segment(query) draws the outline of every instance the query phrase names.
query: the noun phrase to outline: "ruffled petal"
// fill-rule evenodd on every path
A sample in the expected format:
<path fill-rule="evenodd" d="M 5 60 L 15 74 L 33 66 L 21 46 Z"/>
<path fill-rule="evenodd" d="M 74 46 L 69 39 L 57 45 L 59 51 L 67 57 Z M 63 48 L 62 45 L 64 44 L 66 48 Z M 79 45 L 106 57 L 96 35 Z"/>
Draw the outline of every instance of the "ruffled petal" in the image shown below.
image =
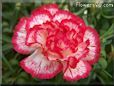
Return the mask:
<path fill-rule="evenodd" d="M 35 36 L 36 29 L 33 28 L 31 29 L 27 32 L 26 43 L 26 45 L 30 46 L 31 44 L 36 43 Z"/>
<path fill-rule="evenodd" d="M 76 22 L 81 25 L 81 23 L 84 23 L 84 21 L 79 17 L 75 15 L 68 11 L 62 10 L 58 10 L 60 11 L 57 11 L 53 18 L 53 21 L 57 21 L 60 22 L 65 19 L 71 19 L 75 21 Z"/>
<path fill-rule="evenodd" d="M 92 27 L 87 27 L 87 29 L 84 35 L 84 39 L 82 40 L 87 41 L 88 39 L 90 43 L 89 44 L 87 48 L 89 49 L 89 51 L 85 58 L 82 60 L 85 60 L 92 64 L 94 64 L 97 60 L 98 62 L 98 60 L 100 53 L 100 41 L 99 36 L 95 29 L 91 28 Z"/>
<path fill-rule="evenodd" d="M 18 52 L 22 54 L 28 54 L 32 52 L 32 50 L 33 52 L 35 48 L 27 46 L 25 43 L 26 39 L 27 32 L 25 28 L 27 20 L 27 18 L 21 18 L 18 24 L 16 25 L 13 37 L 12 38 L 12 42 L 14 49 Z"/>
<path fill-rule="evenodd" d="M 77 33 L 81 32 L 84 33 L 85 31 L 85 23 L 84 23 L 82 19 L 82 22 L 80 18 L 80 25 L 79 23 L 78 25 L 79 21 L 74 21 L 71 19 L 67 20 L 69 19 L 64 19 L 66 20 L 62 20 L 61 24 L 67 26 L 69 28 L 71 29 L 69 30 L 74 29 Z M 78 35 L 79 35 L 79 34 L 78 33 Z"/>
<path fill-rule="evenodd" d="M 28 31 L 29 29 L 34 27 L 35 25 L 39 25 L 45 23 L 47 21 L 51 21 L 52 17 L 50 13 L 48 11 L 44 10 L 39 10 L 41 11 L 38 11 L 31 15 L 32 16 L 28 19 L 26 28 L 27 28 Z"/>
<path fill-rule="evenodd" d="M 91 70 L 91 66 L 86 62 L 82 61 L 79 61 L 76 66 L 75 68 L 70 68 L 72 67 L 67 66 L 67 68 L 64 72 L 64 74 L 63 78 L 68 81 L 74 81 L 78 80 L 82 78 L 86 78 L 89 74 Z"/>
<path fill-rule="evenodd" d="M 35 38 L 37 42 L 38 43 L 42 45 L 45 45 L 47 36 L 48 34 L 47 30 L 43 29 L 38 29 L 35 34 Z"/>
<path fill-rule="evenodd" d="M 48 79 L 52 78 L 57 74 L 62 71 L 62 67 L 61 63 L 60 63 L 56 61 L 51 61 L 47 60 L 47 58 L 43 56 L 43 55 L 40 51 L 36 50 L 32 55 L 26 58 L 20 62 L 20 65 L 25 71 L 29 73 L 34 77 L 36 77 L 40 79 Z"/>
<path fill-rule="evenodd" d="M 51 15 L 53 15 L 58 11 L 58 7 L 57 4 L 49 4 L 42 6 L 39 8 L 35 9 L 32 13 L 33 13 L 39 10 L 45 10 L 49 11 Z"/>
<path fill-rule="evenodd" d="M 61 25 L 63 25 L 68 28 L 72 31 L 74 30 L 75 33 L 74 35 L 73 38 L 75 38 L 77 40 L 78 43 L 80 43 L 83 42 L 83 37 L 86 29 L 85 23 L 83 22 L 83 20 L 81 19 L 79 20 L 79 22 L 78 21 L 75 21 L 71 19 L 68 20 L 68 19 L 62 20 Z M 79 24 L 78 24 L 79 23 Z"/>
<path fill-rule="evenodd" d="M 87 49 L 87 44 L 84 42 L 80 43 L 77 47 L 77 50 L 74 54 L 74 56 L 78 59 L 85 58 L 85 57 L 89 51 L 88 47 Z"/>

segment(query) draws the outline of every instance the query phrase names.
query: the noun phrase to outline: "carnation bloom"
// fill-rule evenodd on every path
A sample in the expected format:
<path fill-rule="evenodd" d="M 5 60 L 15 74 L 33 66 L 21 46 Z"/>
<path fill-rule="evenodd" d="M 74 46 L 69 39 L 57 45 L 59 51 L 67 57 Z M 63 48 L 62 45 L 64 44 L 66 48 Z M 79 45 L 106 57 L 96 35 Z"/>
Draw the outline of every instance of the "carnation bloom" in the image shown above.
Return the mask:
<path fill-rule="evenodd" d="M 31 12 L 31 16 L 28 18 L 29 17 L 24 17 L 20 19 L 19 23 L 16 25 L 12 41 L 13 46 L 16 51 L 21 54 L 32 54 L 26 58 L 25 58 L 20 62 L 20 66 L 28 73 L 32 75 L 34 77 L 36 77 L 40 79 L 49 79 L 55 77 L 58 73 L 62 72 L 63 74 L 63 78 L 68 81 L 72 81 L 82 79 L 80 78 L 85 78 L 89 75 L 92 68 L 91 67 L 93 64 L 97 62 L 100 54 L 100 42 L 98 34 L 95 29 L 85 25 L 84 21 L 79 17 L 78 16 L 71 13 L 71 12 L 59 9 L 57 5 L 55 4 L 48 4 L 35 9 Z"/>

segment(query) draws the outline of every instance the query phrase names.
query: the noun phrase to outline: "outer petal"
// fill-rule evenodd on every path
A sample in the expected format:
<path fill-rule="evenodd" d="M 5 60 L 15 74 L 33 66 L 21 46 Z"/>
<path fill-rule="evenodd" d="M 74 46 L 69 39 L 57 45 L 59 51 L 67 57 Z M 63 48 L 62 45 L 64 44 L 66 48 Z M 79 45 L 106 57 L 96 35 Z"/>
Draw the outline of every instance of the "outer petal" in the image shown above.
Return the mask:
<path fill-rule="evenodd" d="M 85 47 L 87 47 L 87 44 L 83 42 L 81 43 L 77 46 L 77 50 L 74 54 L 74 56 L 78 59 L 84 58 L 87 54 L 89 51 L 89 49 Z"/>
<path fill-rule="evenodd" d="M 32 11 L 32 15 L 33 14 L 38 11 L 41 10 L 45 10 L 49 11 L 51 15 L 53 15 L 58 11 L 58 7 L 57 4 L 46 4 L 48 5 L 44 5 L 39 8 L 36 8 L 36 9 Z"/>
<path fill-rule="evenodd" d="M 22 54 L 28 54 L 32 52 L 35 48 L 30 47 L 25 44 L 27 31 L 26 32 L 25 25 L 26 27 L 26 22 L 27 18 L 21 18 L 18 24 L 16 25 L 13 37 L 12 38 L 12 42 L 14 49 L 18 52 Z"/>
<path fill-rule="evenodd" d="M 91 28 L 92 27 L 87 27 L 87 29 L 84 35 L 84 39 L 82 40 L 86 41 L 89 40 L 90 44 L 88 46 L 89 51 L 85 58 L 83 59 L 85 60 L 92 64 L 94 64 L 97 60 L 98 62 L 98 60 L 100 53 L 100 41 L 99 36 L 95 29 Z"/>
<path fill-rule="evenodd" d="M 64 73 L 64 77 L 62 77 L 68 81 L 71 81 L 78 80 L 82 78 L 86 78 L 89 74 L 91 69 L 91 67 L 88 63 L 83 61 L 80 61 L 76 64 L 78 65 L 74 68 L 72 68 L 68 67 Z"/>
<path fill-rule="evenodd" d="M 46 57 L 44 57 L 42 53 L 40 53 L 37 49 L 32 55 L 26 58 L 20 62 L 20 66 L 27 72 L 31 74 L 34 78 L 35 77 L 42 79 L 48 79 L 52 78 L 62 70 L 62 66 L 59 62 L 55 61 L 48 61 Z"/>
<path fill-rule="evenodd" d="M 32 28 L 36 25 L 39 25 L 45 23 L 47 21 L 51 21 L 51 15 L 48 11 L 44 10 L 39 10 L 41 11 L 38 11 L 31 15 L 32 16 L 28 19 L 26 28 L 28 29 Z"/>
<path fill-rule="evenodd" d="M 75 21 L 76 22 L 81 25 L 81 24 L 85 22 L 79 17 L 75 15 L 68 11 L 62 10 L 58 10 L 60 11 L 56 11 L 58 12 L 54 15 L 53 20 L 54 21 L 56 21 L 60 22 L 65 19 L 71 19 Z"/>

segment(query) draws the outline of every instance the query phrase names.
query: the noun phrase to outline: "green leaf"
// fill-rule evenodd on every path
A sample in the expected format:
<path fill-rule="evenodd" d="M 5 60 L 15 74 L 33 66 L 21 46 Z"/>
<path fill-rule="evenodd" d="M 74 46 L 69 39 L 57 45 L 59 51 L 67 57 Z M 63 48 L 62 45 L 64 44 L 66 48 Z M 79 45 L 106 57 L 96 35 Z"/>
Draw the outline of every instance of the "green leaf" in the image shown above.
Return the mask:
<path fill-rule="evenodd" d="M 97 72 L 97 76 L 103 85 L 104 84 L 109 84 L 113 82 L 113 79 L 111 75 L 105 70 L 100 70 L 102 71 Z"/>
<path fill-rule="evenodd" d="M 74 14 L 79 15 L 83 13 L 84 13 L 84 11 L 88 8 L 86 7 L 83 8 Z"/>
<path fill-rule="evenodd" d="M 15 67 L 16 66 L 18 65 L 18 61 L 15 59 L 11 59 L 10 61 L 11 65 Z"/>
<path fill-rule="evenodd" d="M 97 75 L 98 79 L 100 80 L 102 84 L 105 84 L 105 82 L 102 78 L 101 76 Z"/>
<path fill-rule="evenodd" d="M 109 16 L 102 13 L 102 16 L 105 18 L 109 19 L 114 18 L 114 16 Z"/>
<path fill-rule="evenodd" d="M 4 34 L 5 32 L 8 33 L 12 33 L 12 30 L 9 28 L 4 28 L 3 31 Z"/>
<path fill-rule="evenodd" d="M 11 65 L 4 55 L 3 54 L 2 60 L 3 58 L 3 63 L 6 64 L 10 71 L 13 73 L 14 71 Z"/>
<path fill-rule="evenodd" d="M 83 16 L 83 19 L 86 25 L 89 25 L 87 18 L 87 16 Z"/>
<path fill-rule="evenodd" d="M 10 42 L 11 44 L 11 36 L 5 35 L 4 34 L 2 40 L 6 42 Z"/>
<path fill-rule="evenodd" d="M 101 53 L 104 58 L 106 58 L 106 55 L 105 46 L 101 48 L 101 50 L 102 48 Z"/>
<path fill-rule="evenodd" d="M 94 71 L 92 71 L 89 76 L 86 82 L 84 83 L 89 84 L 93 77 L 94 73 Z"/>
<path fill-rule="evenodd" d="M 12 44 L 5 44 L 4 46 L 3 44 L 2 50 L 4 51 L 9 50 L 13 48 Z"/>
<path fill-rule="evenodd" d="M 114 26 L 114 22 L 109 29 L 107 29 L 109 30 L 105 32 L 100 38 L 101 40 L 105 40 L 111 36 L 112 38 L 114 35 L 114 30 L 113 32 Z"/>
<path fill-rule="evenodd" d="M 113 78 L 112 75 L 105 70 L 104 71 L 104 72 L 108 77 Z"/>
<path fill-rule="evenodd" d="M 18 84 L 26 84 L 27 83 L 24 78 L 20 78 L 15 82 Z"/>
<path fill-rule="evenodd" d="M 102 69 L 101 68 L 101 66 L 97 63 L 95 64 L 94 65 L 93 69 L 96 70 Z"/>
<path fill-rule="evenodd" d="M 109 19 L 110 19 L 114 18 L 114 11 L 113 13 L 114 8 L 112 7 L 102 7 L 102 8 L 101 12 L 103 17 Z M 112 1 L 111 3 L 114 5 Z"/>
<path fill-rule="evenodd" d="M 100 58 L 98 63 L 99 63 L 102 69 L 106 69 L 107 65 L 107 61 L 103 58 Z"/>

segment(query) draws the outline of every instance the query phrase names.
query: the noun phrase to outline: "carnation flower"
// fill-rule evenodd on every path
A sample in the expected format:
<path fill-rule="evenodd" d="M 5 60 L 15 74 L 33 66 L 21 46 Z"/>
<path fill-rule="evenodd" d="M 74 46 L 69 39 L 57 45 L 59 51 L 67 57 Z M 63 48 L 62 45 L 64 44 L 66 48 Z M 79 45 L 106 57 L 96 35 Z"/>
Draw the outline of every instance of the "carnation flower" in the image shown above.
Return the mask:
<path fill-rule="evenodd" d="M 14 34 L 12 38 L 12 43 L 14 48 L 18 53 L 23 54 L 31 54 L 31 55 L 25 58 L 20 62 L 20 66 L 28 73 L 32 75 L 32 77 L 36 77 L 40 79 L 49 79 L 55 77 L 58 73 L 62 72 L 63 74 L 63 78 L 68 81 L 73 81 L 78 80 L 82 78 L 86 78 L 90 73 L 93 64 L 97 62 L 100 54 L 100 43 L 99 36 L 95 29 L 89 26 L 86 26 L 83 20 L 78 16 L 71 13 L 71 12 L 59 9 L 57 5 L 55 4 L 48 4 L 35 9 L 31 13 L 30 17 L 25 17 L 21 18 L 15 28 Z"/>

